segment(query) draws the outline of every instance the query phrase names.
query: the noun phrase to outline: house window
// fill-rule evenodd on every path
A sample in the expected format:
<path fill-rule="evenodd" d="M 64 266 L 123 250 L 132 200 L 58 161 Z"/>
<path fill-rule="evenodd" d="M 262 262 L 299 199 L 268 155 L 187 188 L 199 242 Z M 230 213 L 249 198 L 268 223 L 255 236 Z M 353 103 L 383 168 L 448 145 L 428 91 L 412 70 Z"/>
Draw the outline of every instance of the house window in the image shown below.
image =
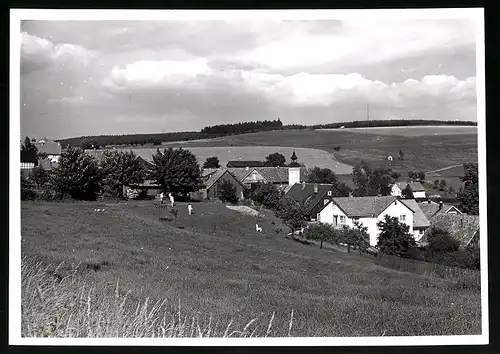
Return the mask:
<path fill-rule="evenodd" d="M 340 216 L 339 217 L 339 224 L 345 224 L 346 222 L 346 217 L 342 215 Z"/>
<path fill-rule="evenodd" d="M 332 191 L 328 191 L 327 194 L 329 196 L 333 195 L 332 194 Z"/>
<path fill-rule="evenodd" d="M 402 221 L 402 223 L 406 222 L 406 215 L 401 215 L 399 219 L 401 223 Z"/>
<path fill-rule="evenodd" d="M 317 221 L 321 221 L 320 218 L 320 213 L 317 213 Z"/>

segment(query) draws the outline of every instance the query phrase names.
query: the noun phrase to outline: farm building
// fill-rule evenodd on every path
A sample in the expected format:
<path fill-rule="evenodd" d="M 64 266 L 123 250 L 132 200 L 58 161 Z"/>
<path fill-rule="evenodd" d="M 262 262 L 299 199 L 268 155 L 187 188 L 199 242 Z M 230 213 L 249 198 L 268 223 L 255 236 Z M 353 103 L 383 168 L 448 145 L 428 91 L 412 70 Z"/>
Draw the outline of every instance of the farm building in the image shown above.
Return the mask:
<path fill-rule="evenodd" d="M 296 200 L 301 200 L 305 201 L 310 221 L 316 221 L 318 213 L 333 197 L 342 197 L 346 196 L 333 184 L 325 184 L 307 183 L 304 182 L 300 183 L 296 183 L 286 189 L 286 197 Z"/>
<path fill-rule="evenodd" d="M 150 180 L 147 180 L 142 183 L 138 183 L 123 187 L 124 196 L 125 196 L 129 199 L 154 199 L 162 190 L 162 186 Z"/>
<path fill-rule="evenodd" d="M 453 238 L 459 241 L 461 250 L 473 247 L 478 247 L 479 243 L 479 231 L 480 227 L 479 216 L 475 215 L 470 215 L 455 213 L 450 214 L 448 213 L 441 213 L 435 216 L 431 220 L 431 228 L 436 228 L 448 231 Z M 424 236 L 424 242 L 425 240 L 425 234 Z"/>
<path fill-rule="evenodd" d="M 409 207 L 393 196 L 382 196 L 380 197 L 352 197 L 332 198 L 330 202 L 325 205 L 322 210 L 318 212 L 317 219 L 320 222 L 330 224 L 336 227 L 341 227 L 345 225 L 350 227 L 354 227 L 354 221 L 357 221 L 368 228 L 368 232 L 370 239 L 370 245 L 373 246 L 377 245 L 379 231 L 377 225 L 379 221 L 383 220 L 386 215 L 398 218 L 400 222 L 409 226 L 409 232 L 413 235 L 413 225 L 414 211 Z"/>
<path fill-rule="evenodd" d="M 422 238 L 426 230 L 431 226 L 429 221 L 417 202 L 413 199 L 404 199 L 400 201 L 414 211 L 413 224 L 413 234 L 416 241 L 420 241 Z"/>
<path fill-rule="evenodd" d="M 431 200 L 420 203 L 418 203 L 420 208 L 429 221 L 435 216 L 442 214 L 463 214 L 456 206 L 442 203 L 442 202 L 437 203 Z"/>
<path fill-rule="evenodd" d="M 260 183 L 270 183 L 276 186 L 280 191 L 284 191 L 287 186 L 303 181 L 305 179 L 306 169 L 298 167 L 262 167 L 260 168 L 255 168 L 247 170 L 245 175 L 244 173 L 241 182 L 245 187 L 250 188 L 255 184 Z"/>
<path fill-rule="evenodd" d="M 414 199 L 421 199 L 426 198 L 426 191 L 423 185 L 419 182 L 413 181 L 409 181 L 411 182 L 398 182 L 394 183 L 391 187 L 391 195 L 394 196 L 400 197 L 402 196 L 402 192 L 406 187 L 408 184 L 413 194 Z"/>
<path fill-rule="evenodd" d="M 218 199 L 218 194 L 221 183 L 225 181 L 229 181 L 236 189 L 236 194 L 238 197 L 238 199 L 244 199 L 244 187 L 240 181 L 232 174 L 226 169 L 217 169 L 217 170 L 205 176 L 205 188 L 200 191 L 203 199 L 210 199 L 208 200 Z"/>

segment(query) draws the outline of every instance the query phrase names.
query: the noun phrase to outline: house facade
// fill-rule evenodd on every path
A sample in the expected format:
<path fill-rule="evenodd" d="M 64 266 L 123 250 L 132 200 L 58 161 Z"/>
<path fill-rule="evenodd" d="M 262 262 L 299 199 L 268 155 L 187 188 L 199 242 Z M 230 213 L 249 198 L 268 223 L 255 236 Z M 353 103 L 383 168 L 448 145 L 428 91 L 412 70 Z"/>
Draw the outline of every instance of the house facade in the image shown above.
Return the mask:
<path fill-rule="evenodd" d="M 205 183 L 205 188 L 203 192 L 203 197 L 210 200 L 215 200 L 219 199 L 219 192 L 221 184 L 226 181 L 231 183 L 236 189 L 236 194 L 239 200 L 244 199 L 244 192 L 245 188 L 242 183 L 235 178 L 227 169 L 221 169 L 210 175 L 209 176 Z"/>
<path fill-rule="evenodd" d="M 413 199 L 402 199 L 401 202 L 408 206 L 408 207 L 414 211 L 413 218 L 413 232 L 414 238 L 418 243 L 422 240 L 425 233 L 430 226 L 430 221 L 429 221 L 417 202 Z"/>
<path fill-rule="evenodd" d="M 391 196 L 400 197 L 402 197 L 402 193 L 408 184 L 409 185 L 413 195 L 414 200 L 415 199 L 422 199 L 426 198 L 426 191 L 422 184 L 419 182 L 412 181 L 408 182 L 398 182 L 394 183 L 391 187 Z"/>
<path fill-rule="evenodd" d="M 395 197 L 389 196 L 381 197 L 350 197 L 334 198 L 328 203 L 318 212 L 317 219 L 320 222 L 329 224 L 335 227 L 340 227 L 344 226 L 353 227 L 356 221 L 366 227 L 370 238 L 370 246 L 376 246 L 378 240 L 379 230 L 377 226 L 378 222 L 383 220 L 386 215 L 393 217 L 397 217 L 400 222 L 408 225 L 410 234 L 413 234 L 413 217 L 414 211 Z"/>

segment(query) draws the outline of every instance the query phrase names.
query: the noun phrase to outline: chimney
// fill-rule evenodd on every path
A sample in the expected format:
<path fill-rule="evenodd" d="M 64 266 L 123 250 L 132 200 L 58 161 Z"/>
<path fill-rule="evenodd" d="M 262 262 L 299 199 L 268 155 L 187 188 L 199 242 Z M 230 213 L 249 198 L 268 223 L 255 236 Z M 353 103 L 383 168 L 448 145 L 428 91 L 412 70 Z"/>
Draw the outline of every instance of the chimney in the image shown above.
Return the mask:
<path fill-rule="evenodd" d="M 318 192 L 318 185 L 316 182 L 314 185 L 314 193 L 317 194 Z"/>
<path fill-rule="evenodd" d="M 443 206 L 443 202 L 441 201 L 439 202 L 439 206 L 438 210 L 441 210 Z"/>

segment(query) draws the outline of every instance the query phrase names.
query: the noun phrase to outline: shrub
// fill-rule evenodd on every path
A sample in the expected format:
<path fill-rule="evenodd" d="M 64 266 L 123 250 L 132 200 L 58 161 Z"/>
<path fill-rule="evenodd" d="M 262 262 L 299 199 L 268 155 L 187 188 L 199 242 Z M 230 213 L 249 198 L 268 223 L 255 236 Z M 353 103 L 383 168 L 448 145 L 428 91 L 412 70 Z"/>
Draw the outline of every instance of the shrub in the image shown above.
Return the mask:
<path fill-rule="evenodd" d="M 409 232 L 409 226 L 399 222 L 398 218 L 386 215 L 384 219 L 376 224 L 380 231 L 377 246 L 380 252 L 390 255 L 395 255 L 408 258 L 417 246 L 413 237 Z"/>
<path fill-rule="evenodd" d="M 21 200 L 35 200 L 38 198 L 38 194 L 33 190 L 29 189 L 23 189 L 22 187 L 21 192 Z"/>
<path fill-rule="evenodd" d="M 228 181 L 222 181 L 219 186 L 218 191 L 218 196 L 220 200 L 224 203 L 237 203 L 238 199 L 236 187 L 230 182 Z"/>
<path fill-rule="evenodd" d="M 250 192 L 250 199 L 259 204 L 274 211 L 278 210 L 281 204 L 281 194 L 273 184 L 259 183 L 254 190 Z"/>

